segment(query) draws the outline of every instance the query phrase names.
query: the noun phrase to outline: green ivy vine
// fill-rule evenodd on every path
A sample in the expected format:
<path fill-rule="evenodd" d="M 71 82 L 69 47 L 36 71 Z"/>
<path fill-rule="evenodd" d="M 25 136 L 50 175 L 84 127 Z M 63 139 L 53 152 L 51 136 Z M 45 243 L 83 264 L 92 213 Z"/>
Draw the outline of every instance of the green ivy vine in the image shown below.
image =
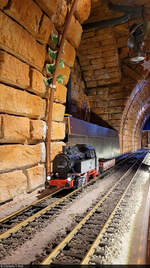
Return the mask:
<path fill-rule="evenodd" d="M 46 86 L 50 86 L 52 82 L 54 71 L 55 73 L 56 65 L 55 67 L 56 63 L 57 56 L 58 54 L 58 50 L 57 48 L 57 50 L 53 50 L 49 47 L 48 48 L 48 54 L 52 61 L 52 63 L 47 63 L 46 66 L 47 78 L 43 81 L 45 81 Z M 51 38 L 54 45 L 54 47 L 56 49 L 56 46 L 58 48 L 58 43 L 59 39 L 58 40 L 58 35 L 57 35 L 52 32 L 51 34 Z M 58 75 L 56 80 L 58 81 L 56 82 L 63 84 L 64 75 L 60 74 L 61 75 Z M 61 58 L 59 64 L 59 68 L 64 68 L 64 62 L 63 58 Z M 62 52 L 63 54 L 64 52 L 64 47 Z"/>

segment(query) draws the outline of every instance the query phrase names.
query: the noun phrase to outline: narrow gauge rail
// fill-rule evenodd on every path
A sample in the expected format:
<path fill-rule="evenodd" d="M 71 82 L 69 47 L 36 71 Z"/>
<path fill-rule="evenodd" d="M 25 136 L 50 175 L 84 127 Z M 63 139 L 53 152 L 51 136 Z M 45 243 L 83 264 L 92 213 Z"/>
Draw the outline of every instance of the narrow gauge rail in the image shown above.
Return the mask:
<path fill-rule="evenodd" d="M 29 217 L 11 228 L 8 227 L 9 229 L 0 234 L 1 247 L 2 251 L 1 249 L 0 259 L 4 258 L 10 252 L 14 250 L 14 242 L 16 247 L 17 247 L 22 244 L 23 240 L 23 237 L 27 237 L 31 239 L 32 236 L 36 233 L 39 228 L 36 228 L 39 224 L 40 228 L 45 224 L 47 225 L 48 221 L 52 221 L 61 211 L 64 207 L 69 205 L 72 200 L 76 198 L 83 190 L 83 187 L 74 191 L 54 202 L 48 206 Z M 132 156 L 130 159 L 124 160 L 120 163 L 117 165 L 121 167 L 119 169 L 117 166 L 117 171 L 114 167 L 105 173 L 107 173 L 111 172 L 111 174 L 115 174 L 115 177 L 119 179 L 122 174 L 126 172 L 128 175 L 128 171 L 131 166 L 133 166 L 133 161 L 135 164 L 135 158 Z M 94 184 L 96 180 L 92 180 L 86 186 L 86 187 L 92 185 L 90 184 Z M 31 225 L 32 230 L 32 234 L 29 232 L 30 226 Z M 17 216 L 16 218 L 15 225 L 18 220 Z M 16 246 L 16 238 L 18 242 Z M 7 248 L 7 253 L 5 250 L 6 246 Z M 14 241 L 14 237 L 15 238 L 15 242 Z M 8 247 L 9 244 L 9 249 Z"/>
<path fill-rule="evenodd" d="M 0 219 L 0 240 L 9 237 L 12 233 L 16 232 L 26 225 L 30 222 L 41 216 L 43 214 L 50 210 L 56 206 L 60 205 L 62 202 L 68 198 L 71 198 L 71 195 L 74 199 L 74 195 L 76 196 L 81 193 L 82 189 L 87 187 L 93 184 L 99 179 L 103 177 L 109 173 L 110 172 L 115 172 L 116 168 L 117 168 L 125 162 L 128 160 L 126 159 L 132 158 L 133 155 L 132 155 L 128 157 L 128 158 L 121 161 L 114 167 L 104 172 L 103 174 L 99 176 L 94 180 L 92 180 L 82 188 L 79 188 L 68 194 L 67 194 L 58 200 L 54 202 L 53 202 L 52 198 L 63 192 L 64 188 L 60 189 L 41 199 L 34 202 L 30 205 L 23 208 L 15 212 L 4 218 Z M 64 207 L 62 203 L 61 208 Z M 51 203 L 48 205 L 49 201 Z"/>
<path fill-rule="evenodd" d="M 31 203 L 30 205 L 26 206 L 25 207 L 20 209 L 15 212 L 12 213 L 5 217 L 0 219 L 0 228 L 1 230 L 1 225 L 2 223 L 6 223 L 7 224 L 7 221 L 11 221 L 12 218 L 14 221 L 14 217 L 20 215 L 24 212 L 35 207 L 35 206 L 40 204 L 45 201 L 52 198 L 53 197 L 63 190 L 63 188 L 57 190 L 56 189 L 48 195 L 42 198 Z M 10 222 L 8 223 L 9 225 L 10 223 Z"/>
<path fill-rule="evenodd" d="M 141 159 L 135 162 L 128 171 L 127 173 L 122 176 L 102 199 L 97 201 L 96 205 L 90 210 L 87 214 L 76 226 L 61 242 L 42 262 L 41 264 L 88 264 L 90 258 L 94 251 L 97 244 L 100 243 L 100 240 L 106 232 L 107 234 L 113 232 L 109 226 L 112 220 L 114 215 L 117 215 L 120 205 L 134 180 L 134 176 L 138 168 L 142 161 Z M 44 255 L 46 254 L 44 251 Z"/>

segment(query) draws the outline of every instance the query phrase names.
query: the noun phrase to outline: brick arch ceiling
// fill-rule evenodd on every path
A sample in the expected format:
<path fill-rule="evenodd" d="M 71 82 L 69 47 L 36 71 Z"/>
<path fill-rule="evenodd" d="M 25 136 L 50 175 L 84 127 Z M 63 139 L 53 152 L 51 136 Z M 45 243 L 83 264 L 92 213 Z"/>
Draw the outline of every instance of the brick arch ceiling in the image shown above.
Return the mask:
<path fill-rule="evenodd" d="M 130 151 L 136 150 L 136 149 L 140 148 L 140 134 L 145 122 L 150 115 L 150 78 L 146 80 L 143 80 L 139 83 L 136 86 L 132 92 L 127 103 L 122 116 L 120 131 L 120 144 L 121 152 L 124 153 Z"/>

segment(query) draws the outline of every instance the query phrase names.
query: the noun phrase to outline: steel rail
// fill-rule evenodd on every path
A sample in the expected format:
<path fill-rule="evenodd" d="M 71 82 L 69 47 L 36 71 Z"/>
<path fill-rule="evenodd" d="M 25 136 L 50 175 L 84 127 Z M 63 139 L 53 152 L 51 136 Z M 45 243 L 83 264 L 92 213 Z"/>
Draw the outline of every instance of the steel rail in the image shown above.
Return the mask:
<path fill-rule="evenodd" d="M 50 210 L 64 201 L 72 196 L 78 192 L 82 191 L 81 190 L 94 182 L 95 182 L 99 179 L 104 176 L 104 172 L 103 174 L 99 176 L 95 179 L 92 180 L 82 187 L 81 187 L 77 189 L 65 196 L 56 201 L 44 208 L 37 212 L 33 215 L 24 220 L 18 224 L 12 227 L 6 231 L 5 231 L 1 234 L 0 235 L 0 240 L 8 238 L 12 233 L 16 233 L 18 231 L 23 227 L 24 227 L 37 218 L 38 218 L 43 214 Z M 132 165 L 123 176 L 122 178 L 127 174 L 132 167 Z M 121 165 L 121 163 L 126 161 L 130 158 L 123 160 L 122 162 L 117 165 L 117 166 Z M 110 167 L 109 171 L 114 168 L 115 167 L 111 168 Z M 109 170 L 105 171 L 108 172 L 108 171 Z M 19 214 L 19 213 L 20 212 L 16 213 Z M 44 198 L 46 198 L 45 196 Z"/>
<path fill-rule="evenodd" d="M 42 198 L 33 202 L 29 205 L 25 206 L 25 207 L 20 209 L 15 212 L 12 213 L 5 217 L 1 219 L 0 218 L 0 223 L 2 223 L 6 221 L 7 220 L 8 220 L 13 217 L 16 216 L 21 213 L 25 211 L 33 206 L 42 202 L 46 200 L 47 199 L 51 198 L 53 195 L 58 193 L 62 191 L 64 188 L 61 188 L 54 192 L 49 195 Z"/>
<path fill-rule="evenodd" d="M 105 200 L 108 196 L 114 189 L 123 179 L 130 171 L 138 161 L 138 159 L 119 180 L 119 181 L 116 182 L 102 199 L 98 201 L 98 202 L 91 210 L 76 226 L 60 243 L 48 256 L 48 257 L 45 258 L 41 264 L 47 265 L 51 263 L 53 258 L 55 258 L 59 253 L 70 241 L 77 232 L 89 218 L 96 210 Z"/>
<path fill-rule="evenodd" d="M 82 265 L 84 264 L 88 264 L 90 259 L 92 256 L 96 248 L 99 244 L 103 234 L 104 234 L 106 230 L 111 222 L 111 221 L 116 213 L 119 207 L 127 192 L 133 181 L 134 180 L 137 173 L 139 169 L 140 168 L 138 168 L 132 179 L 128 185 L 119 201 L 110 215 L 107 220 L 103 227 L 99 233 L 96 239 L 92 245 L 91 246 L 83 260 L 82 260 L 80 264 Z"/>

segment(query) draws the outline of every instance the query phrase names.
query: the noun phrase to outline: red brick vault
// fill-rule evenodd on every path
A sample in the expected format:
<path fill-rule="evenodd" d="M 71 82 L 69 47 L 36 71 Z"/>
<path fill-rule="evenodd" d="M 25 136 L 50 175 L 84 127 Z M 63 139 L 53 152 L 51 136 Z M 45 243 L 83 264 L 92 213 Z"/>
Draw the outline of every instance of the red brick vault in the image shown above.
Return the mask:
<path fill-rule="evenodd" d="M 136 150 L 141 147 L 141 131 L 144 125 L 150 114 L 150 79 L 146 79 L 148 80 L 143 80 L 139 83 L 136 86 L 132 92 L 127 103 L 123 113 L 121 122 L 120 131 L 120 144 L 121 152 L 123 153 L 131 151 Z"/>

